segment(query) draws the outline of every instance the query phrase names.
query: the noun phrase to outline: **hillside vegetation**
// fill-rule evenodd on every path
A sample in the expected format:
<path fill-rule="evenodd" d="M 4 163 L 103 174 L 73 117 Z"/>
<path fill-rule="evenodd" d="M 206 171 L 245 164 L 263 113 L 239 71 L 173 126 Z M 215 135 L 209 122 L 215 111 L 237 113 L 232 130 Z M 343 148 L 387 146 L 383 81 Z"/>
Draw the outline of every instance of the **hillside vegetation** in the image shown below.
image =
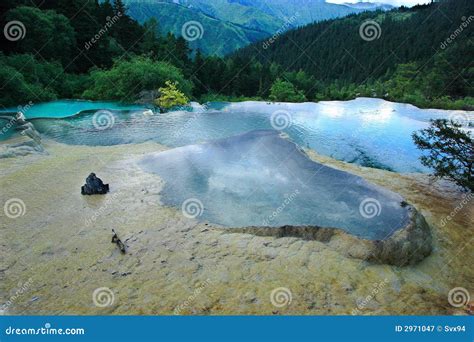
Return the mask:
<path fill-rule="evenodd" d="M 313 80 L 310 90 L 299 84 L 311 99 L 347 99 L 357 95 L 385 97 L 395 100 L 409 102 L 422 106 L 450 106 L 447 102 L 474 96 L 472 84 L 474 73 L 472 54 L 474 50 L 473 43 L 474 2 L 469 0 L 444 0 L 430 5 L 399 9 L 388 12 L 374 12 L 351 15 L 345 18 L 310 25 L 283 34 L 270 45 L 254 44 L 240 50 L 233 55 L 234 60 L 251 61 L 255 64 L 276 65 L 285 72 L 301 72 Z M 360 30 L 364 23 L 371 23 L 375 37 L 361 37 Z M 262 96 L 270 85 L 266 84 L 261 91 Z M 472 99 L 467 99 L 467 107 L 472 106 Z"/>
<path fill-rule="evenodd" d="M 228 0 L 182 0 L 178 1 L 166 0 L 162 1 L 146 0 L 125 0 L 130 16 L 142 23 L 152 18 L 156 18 L 162 31 L 180 35 L 184 24 L 191 21 L 196 21 L 202 26 L 203 38 L 190 41 L 190 47 L 194 49 L 200 49 L 204 55 L 213 55 L 222 56 L 260 40 L 270 37 L 279 30 L 293 28 L 317 21 L 340 17 L 353 13 L 361 13 L 362 9 L 327 3 L 323 0 Z"/>
<path fill-rule="evenodd" d="M 1 4 L 4 14 L 1 18 L 1 24 L 16 20 L 22 22 L 26 29 L 26 35 L 19 41 L 3 40 L 0 56 L 0 81 L 3 86 L 0 96 L 0 105 L 8 106 L 31 102 L 35 103 L 60 98 L 114 99 L 119 101 L 132 102 L 138 99 L 143 91 L 158 90 L 171 82 L 185 97 L 202 101 L 218 100 L 269 99 L 276 101 L 294 101 L 345 100 L 360 96 L 379 97 L 424 107 L 473 110 L 474 106 L 472 81 L 474 77 L 473 52 L 474 2 L 470 0 L 444 0 L 430 5 L 386 11 L 368 12 L 314 24 L 274 36 L 244 48 L 227 57 L 207 56 L 199 50 L 191 50 L 188 40 L 163 30 L 162 25 L 167 19 L 152 18 L 141 24 L 130 16 L 130 11 L 121 0 L 85 3 L 79 0 L 38 1 L 38 6 L 28 0 L 9 0 Z M 205 34 L 218 34 L 222 31 L 218 20 L 205 13 L 208 22 L 204 22 Z M 273 15 L 285 8 L 276 6 L 284 0 L 264 7 L 264 2 L 256 1 L 253 6 Z M 375 38 L 366 39 L 359 31 L 367 22 L 376 26 Z M 245 0 L 234 0 L 240 6 L 244 6 Z M 218 1 L 208 11 L 217 10 Z M 190 11 L 186 6 L 180 5 L 183 11 Z M 147 1 L 139 3 L 146 9 Z"/>

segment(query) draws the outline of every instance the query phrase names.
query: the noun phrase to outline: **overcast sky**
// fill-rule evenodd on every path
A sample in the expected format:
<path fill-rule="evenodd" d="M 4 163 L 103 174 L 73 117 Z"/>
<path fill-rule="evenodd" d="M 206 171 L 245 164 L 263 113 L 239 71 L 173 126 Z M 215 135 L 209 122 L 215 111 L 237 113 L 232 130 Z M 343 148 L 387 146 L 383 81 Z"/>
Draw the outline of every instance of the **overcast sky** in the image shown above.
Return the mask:
<path fill-rule="evenodd" d="M 418 4 L 422 4 L 431 2 L 431 0 L 363 0 L 365 1 L 359 0 L 326 0 L 326 2 L 339 4 L 346 3 L 367 2 L 378 2 L 388 4 L 395 6 L 399 6 L 403 5 L 408 6 L 412 6 Z"/>

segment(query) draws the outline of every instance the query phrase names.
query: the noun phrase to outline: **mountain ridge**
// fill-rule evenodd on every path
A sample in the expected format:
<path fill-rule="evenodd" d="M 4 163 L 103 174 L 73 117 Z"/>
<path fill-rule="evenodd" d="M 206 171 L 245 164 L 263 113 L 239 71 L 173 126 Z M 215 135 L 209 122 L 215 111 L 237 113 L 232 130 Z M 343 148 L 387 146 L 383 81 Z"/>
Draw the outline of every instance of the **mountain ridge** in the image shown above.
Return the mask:
<path fill-rule="evenodd" d="M 257 0 L 253 1 L 243 0 L 168 0 L 156 2 L 151 0 L 126 0 L 126 4 L 130 15 L 142 24 L 152 17 L 157 17 L 162 34 L 170 32 L 178 36 L 182 36 L 182 29 L 185 23 L 193 22 L 202 27 L 202 39 L 189 40 L 189 46 L 195 50 L 199 49 L 204 55 L 213 55 L 223 56 L 257 41 L 265 39 L 282 30 L 288 30 L 314 22 L 340 17 L 369 10 L 381 9 L 380 5 L 367 8 L 360 8 L 328 3 L 323 0 Z"/>

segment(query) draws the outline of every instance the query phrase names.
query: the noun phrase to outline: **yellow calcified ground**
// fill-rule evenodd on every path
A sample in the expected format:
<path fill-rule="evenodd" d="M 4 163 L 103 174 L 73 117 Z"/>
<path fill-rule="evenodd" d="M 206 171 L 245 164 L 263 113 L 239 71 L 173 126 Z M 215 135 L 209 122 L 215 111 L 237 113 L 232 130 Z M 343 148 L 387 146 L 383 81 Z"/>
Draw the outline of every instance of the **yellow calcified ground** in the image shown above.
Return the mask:
<path fill-rule="evenodd" d="M 456 309 L 448 303 L 447 294 L 452 287 L 463 287 L 474 293 L 473 207 L 472 201 L 457 212 L 453 220 L 443 226 L 439 223 L 462 201 L 462 194 L 429 183 L 426 176 L 403 175 L 346 164 L 308 152 L 315 159 L 362 176 L 369 180 L 402 194 L 422 212 L 431 226 L 434 237 L 434 250 L 432 255 L 415 266 L 399 268 L 386 265 L 376 265 L 344 257 L 317 241 L 303 241 L 293 238 L 257 237 L 245 234 L 230 234 L 183 217 L 179 210 L 161 206 L 159 196 L 161 181 L 156 176 L 142 173 L 133 163 L 133 159 L 147 152 L 165 149 L 153 143 L 107 147 L 68 146 L 48 141 L 45 145 L 50 155 L 34 155 L 0 160 L 0 198 L 2 206 L 9 198 L 20 198 L 26 205 L 25 215 L 10 219 L 0 212 L 1 253 L 0 258 L 0 303 L 5 303 L 1 309 L 7 314 L 172 314 L 177 307 L 180 314 L 290 314 L 339 315 L 350 314 L 358 307 L 360 314 L 462 314 L 463 308 Z M 111 185 L 111 193 L 105 196 L 80 196 L 80 187 L 91 170 Z M 93 291 L 102 287 L 110 288 L 114 295 L 113 305 L 101 308 L 93 304 Z M 272 306 L 269 294 L 279 286 L 291 290 L 291 304 L 281 307 Z M 122 256 L 111 240 L 113 227 L 128 246 L 128 253 Z"/>

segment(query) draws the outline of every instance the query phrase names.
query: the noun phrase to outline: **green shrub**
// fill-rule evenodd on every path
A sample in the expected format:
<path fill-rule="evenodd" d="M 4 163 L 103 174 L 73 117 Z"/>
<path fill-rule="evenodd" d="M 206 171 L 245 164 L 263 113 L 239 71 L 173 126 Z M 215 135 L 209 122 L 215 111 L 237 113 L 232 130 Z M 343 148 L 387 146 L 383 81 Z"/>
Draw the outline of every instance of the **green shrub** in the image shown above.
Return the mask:
<path fill-rule="evenodd" d="M 189 101 L 188 97 L 182 92 L 177 88 L 177 82 L 168 81 L 165 82 L 165 87 L 159 88 L 160 96 L 159 98 L 155 100 L 155 104 L 162 108 L 168 109 L 175 106 L 182 106 L 186 105 Z"/>
<path fill-rule="evenodd" d="M 270 90 L 270 96 L 269 96 L 272 101 L 289 102 L 301 102 L 306 101 L 306 98 L 302 91 L 298 90 L 293 84 L 287 81 L 284 81 L 278 78 L 273 84 Z"/>
<path fill-rule="evenodd" d="M 137 99 L 139 92 L 146 90 L 152 90 L 164 87 L 167 80 L 174 82 L 179 85 L 179 90 L 187 96 L 191 95 L 192 87 L 192 83 L 184 78 L 181 70 L 166 62 L 154 61 L 146 57 L 135 57 L 130 60 L 116 62 L 110 70 L 104 70 L 96 69 L 91 72 L 91 78 L 92 84 L 90 88 L 83 93 L 83 97 L 96 100 L 117 100 L 125 102 L 132 102 Z"/>

